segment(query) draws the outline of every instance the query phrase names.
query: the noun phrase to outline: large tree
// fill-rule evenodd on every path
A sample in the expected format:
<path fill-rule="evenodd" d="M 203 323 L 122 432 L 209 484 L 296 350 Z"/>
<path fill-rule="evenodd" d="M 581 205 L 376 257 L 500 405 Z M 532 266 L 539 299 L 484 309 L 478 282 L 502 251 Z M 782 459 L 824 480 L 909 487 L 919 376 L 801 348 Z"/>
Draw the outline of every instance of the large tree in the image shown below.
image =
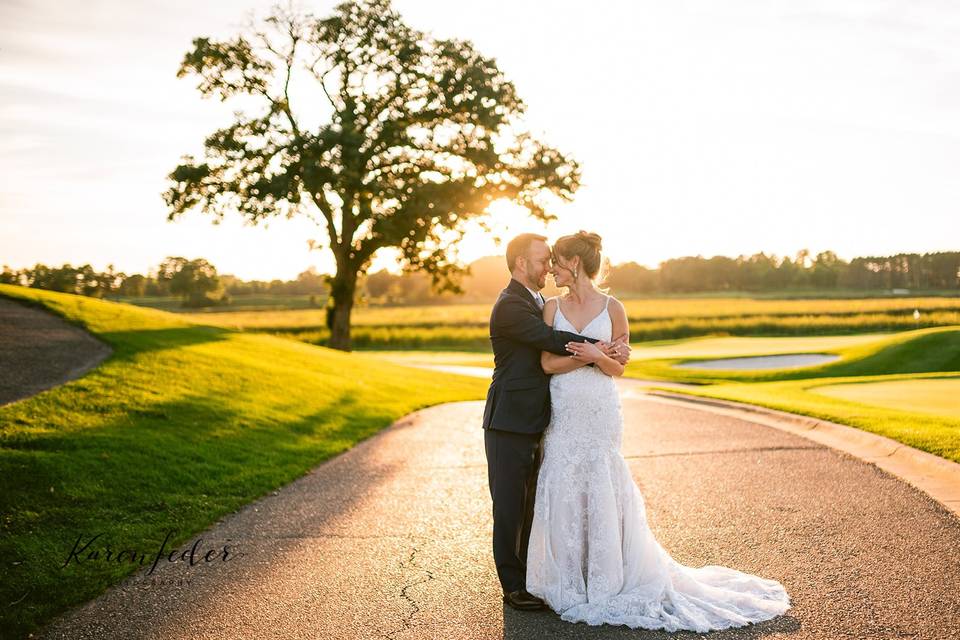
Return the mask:
<path fill-rule="evenodd" d="M 426 270 L 436 290 L 459 291 L 464 268 L 457 259 L 456 244 L 473 218 L 489 230 L 484 217 L 489 203 L 503 197 L 527 208 L 536 220 L 556 219 L 547 209 L 549 196 L 569 201 L 581 182 L 577 163 L 521 127 L 525 106 L 494 60 L 480 55 L 469 41 L 436 38 L 407 26 L 387 0 L 342 3 L 325 19 L 277 6 L 269 16 L 229 41 L 196 38 L 177 75 L 195 74 L 201 94 L 221 99 L 240 98 L 257 109 L 255 114 L 237 111 L 235 123 L 207 137 L 202 161 L 187 155 L 171 175 L 165 199 L 171 210 L 168 220 L 197 207 L 222 219 L 227 212 L 237 212 L 254 224 L 269 217 L 304 215 L 317 222 L 326 238 L 315 245 L 332 252 L 337 272 L 330 279 L 331 347 L 350 350 L 350 319 L 359 273 L 364 272 L 379 249 L 397 248 L 405 270 Z"/>

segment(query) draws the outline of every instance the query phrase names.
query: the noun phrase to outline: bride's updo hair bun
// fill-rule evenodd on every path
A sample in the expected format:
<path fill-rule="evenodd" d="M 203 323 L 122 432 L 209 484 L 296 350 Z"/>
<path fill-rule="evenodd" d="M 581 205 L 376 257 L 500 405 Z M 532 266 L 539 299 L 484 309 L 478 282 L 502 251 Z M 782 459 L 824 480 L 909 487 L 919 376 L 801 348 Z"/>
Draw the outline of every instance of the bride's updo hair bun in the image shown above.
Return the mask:
<path fill-rule="evenodd" d="M 598 234 L 581 230 L 577 232 L 576 236 L 584 240 L 588 244 L 596 249 L 597 253 L 602 250 L 602 239 Z"/>
<path fill-rule="evenodd" d="M 554 252 L 568 259 L 579 255 L 581 268 L 588 278 L 594 279 L 599 272 L 602 263 L 601 258 L 602 239 L 598 234 L 581 230 L 574 234 L 559 237 L 552 248 Z"/>

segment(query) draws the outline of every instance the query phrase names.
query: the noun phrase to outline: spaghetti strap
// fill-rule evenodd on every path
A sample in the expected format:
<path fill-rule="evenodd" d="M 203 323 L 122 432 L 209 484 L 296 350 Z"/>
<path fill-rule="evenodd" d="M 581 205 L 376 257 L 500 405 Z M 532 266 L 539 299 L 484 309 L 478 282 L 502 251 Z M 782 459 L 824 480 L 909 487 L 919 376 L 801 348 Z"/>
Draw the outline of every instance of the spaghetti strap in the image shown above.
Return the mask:
<path fill-rule="evenodd" d="M 607 295 L 606 296 L 605 309 L 609 308 L 608 307 L 611 296 Z"/>

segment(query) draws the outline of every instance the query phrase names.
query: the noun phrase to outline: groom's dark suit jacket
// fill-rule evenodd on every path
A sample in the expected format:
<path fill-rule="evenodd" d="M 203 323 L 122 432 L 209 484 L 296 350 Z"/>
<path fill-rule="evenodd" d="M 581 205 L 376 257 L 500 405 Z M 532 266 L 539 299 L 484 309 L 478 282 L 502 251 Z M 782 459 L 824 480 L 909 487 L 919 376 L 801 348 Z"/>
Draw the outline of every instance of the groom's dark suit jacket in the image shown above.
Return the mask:
<path fill-rule="evenodd" d="M 569 332 L 554 329 L 543 321 L 542 312 L 527 288 L 512 277 L 507 287 L 502 290 L 492 310 L 490 320 L 490 337 L 494 353 L 495 365 L 492 381 L 488 391 L 483 419 L 483 428 L 531 434 L 542 432 L 549 423 L 550 415 L 549 376 L 541 368 L 541 350 L 561 355 L 571 355 L 564 346 L 568 342 L 597 342 L 597 340 Z"/>

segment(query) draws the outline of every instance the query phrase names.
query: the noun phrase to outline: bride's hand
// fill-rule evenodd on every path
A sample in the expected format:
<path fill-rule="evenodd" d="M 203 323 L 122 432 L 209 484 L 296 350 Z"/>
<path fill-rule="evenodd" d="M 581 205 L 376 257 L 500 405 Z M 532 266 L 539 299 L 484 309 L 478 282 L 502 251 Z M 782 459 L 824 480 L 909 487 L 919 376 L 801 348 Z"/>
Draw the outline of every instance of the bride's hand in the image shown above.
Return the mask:
<path fill-rule="evenodd" d="M 626 342 L 626 335 L 622 335 L 612 342 L 601 341 L 595 344 L 605 355 L 625 365 L 629 362 L 631 350 L 630 344 Z"/>
<path fill-rule="evenodd" d="M 573 353 L 570 357 L 578 361 L 587 363 L 596 362 L 604 357 L 604 352 L 599 349 L 595 344 L 589 343 L 572 342 L 567 344 L 567 349 Z"/>
<path fill-rule="evenodd" d="M 628 337 L 624 334 L 612 343 L 612 352 L 611 357 L 624 365 L 625 365 L 629 362 L 632 348 L 626 339 Z"/>

